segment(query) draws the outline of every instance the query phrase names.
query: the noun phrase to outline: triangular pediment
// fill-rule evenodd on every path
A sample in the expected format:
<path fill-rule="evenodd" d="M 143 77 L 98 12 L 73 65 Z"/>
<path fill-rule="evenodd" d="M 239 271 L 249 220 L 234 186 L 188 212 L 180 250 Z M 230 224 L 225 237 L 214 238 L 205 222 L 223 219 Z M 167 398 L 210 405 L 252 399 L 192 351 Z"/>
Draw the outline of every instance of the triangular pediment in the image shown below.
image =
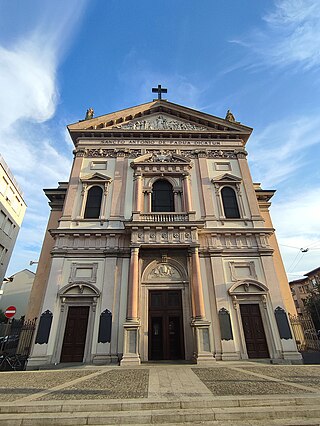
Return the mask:
<path fill-rule="evenodd" d="M 100 173 L 95 173 L 93 174 L 89 174 L 81 177 L 81 181 L 86 182 L 96 182 L 94 183 L 101 182 L 112 181 L 111 177 L 104 175 Z"/>
<path fill-rule="evenodd" d="M 213 183 L 217 182 L 218 183 L 228 183 L 226 182 L 232 183 L 236 183 L 241 182 L 241 178 L 240 178 L 237 176 L 233 175 L 229 173 L 227 173 L 216 177 L 213 179 L 212 180 Z"/>
<path fill-rule="evenodd" d="M 220 118 L 209 114 L 163 100 L 156 100 L 151 102 L 147 103 L 90 119 L 82 120 L 77 123 L 69 125 L 68 129 L 72 135 L 81 131 L 121 131 L 125 132 L 146 131 L 152 131 L 187 132 L 204 132 L 227 133 L 239 136 L 246 141 L 253 130 L 249 127 L 245 126 L 236 121 L 230 121 L 224 118 Z"/>

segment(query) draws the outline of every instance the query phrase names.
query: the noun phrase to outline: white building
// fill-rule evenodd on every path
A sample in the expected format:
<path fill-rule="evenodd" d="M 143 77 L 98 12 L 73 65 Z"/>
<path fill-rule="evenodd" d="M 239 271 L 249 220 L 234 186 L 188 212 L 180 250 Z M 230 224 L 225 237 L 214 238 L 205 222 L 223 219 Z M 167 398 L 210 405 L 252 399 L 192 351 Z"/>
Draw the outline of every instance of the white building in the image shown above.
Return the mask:
<path fill-rule="evenodd" d="M 8 266 L 18 233 L 22 223 L 26 209 L 26 205 L 23 199 L 23 195 L 21 190 L 13 175 L 1 155 L 0 156 L 0 282 L 2 283 L 4 277 Z"/>
<path fill-rule="evenodd" d="M 35 275 L 36 274 L 27 269 L 25 269 L 13 274 L 8 281 L 2 283 L 0 290 L 0 310 L 5 311 L 6 308 L 10 306 L 15 306 L 16 310 L 16 313 L 13 318 L 16 319 L 20 319 L 21 317 L 26 315 L 30 295 Z"/>

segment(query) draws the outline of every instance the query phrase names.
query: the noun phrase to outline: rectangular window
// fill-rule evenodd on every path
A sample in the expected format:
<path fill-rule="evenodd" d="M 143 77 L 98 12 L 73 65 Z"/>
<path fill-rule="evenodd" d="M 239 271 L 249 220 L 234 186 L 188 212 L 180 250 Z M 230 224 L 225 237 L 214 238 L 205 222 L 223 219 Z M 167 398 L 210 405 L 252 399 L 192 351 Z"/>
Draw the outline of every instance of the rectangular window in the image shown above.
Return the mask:
<path fill-rule="evenodd" d="M 5 233 L 9 236 L 10 236 L 13 229 L 13 223 L 10 219 L 6 218 L 8 219 L 6 221 L 3 229 Z"/>
<path fill-rule="evenodd" d="M 11 187 L 9 187 L 6 193 L 6 198 L 8 202 L 10 202 L 11 205 L 14 201 L 14 193 Z"/>
<path fill-rule="evenodd" d="M 12 201 L 12 207 L 14 211 L 18 214 L 20 213 L 21 208 L 20 199 L 19 201 L 18 197 L 14 197 Z"/>
<path fill-rule="evenodd" d="M 2 179 L 0 181 L 0 191 L 4 196 L 8 185 L 8 183 L 4 177 L 2 177 Z"/>
<path fill-rule="evenodd" d="M 7 252 L 8 251 L 4 246 L 0 245 L 0 261 L 2 264 L 4 260 Z"/>
<path fill-rule="evenodd" d="M 1 229 L 3 225 L 6 218 L 6 217 L 5 213 L 1 210 L 0 211 L 0 227 Z"/>

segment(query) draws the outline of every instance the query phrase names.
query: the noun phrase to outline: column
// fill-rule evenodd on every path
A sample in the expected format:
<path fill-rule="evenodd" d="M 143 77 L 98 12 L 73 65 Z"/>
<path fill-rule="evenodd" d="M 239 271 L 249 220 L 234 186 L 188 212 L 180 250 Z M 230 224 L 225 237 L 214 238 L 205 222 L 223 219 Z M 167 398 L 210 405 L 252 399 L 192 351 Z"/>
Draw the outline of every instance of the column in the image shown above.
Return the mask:
<path fill-rule="evenodd" d="M 109 182 L 105 182 L 107 183 L 104 183 L 103 195 L 101 204 L 100 213 L 100 218 L 101 220 L 105 220 L 106 218 L 106 213 L 107 201 L 109 186 Z"/>
<path fill-rule="evenodd" d="M 180 198 L 180 192 L 179 190 L 175 190 L 173 191 L 174 195 L 174 208 L 175 212 L 180 212 L 182 211 L 181 207 Z"/>
<path fill-rule="evenodd" d="M 134 206 L 134 211 L 137 212 L 142 212 L 143 210 L 143 203 L 142 205 L 143 197 L 143 178 L 141 174 L 137 175 L 135 175 L 135 179 L 134 198 L 135 201 Z"/>
<path fill-rule="evenodd" d="M 190 178 L 189 174 L 185 174 L 183 178 L 184 189 L 184 193 L 185 207 L 186 212 L 188 212 L 192 211 L 191 189 L 190 184 Z"/>
<path fill-rule="evenodd" d="M 88 185 L 87 183 L 83 183 L 82 187 L 81 196 L 81 206 L 80 211 L 79 218 L 84 218 L 85 209 L 86 205 L 88 189 Z"/>
<path fill-rule="evenodd" d="M 205 319 L 205 312 L 202 281 L 201 275 L 199 255 L 197 246 L 192 249 L 191 258 L 192 262 L 192 292 L 193 312 L 194 318 L 191 325 L 194 329 L 195 349 L 194 358 L 198 365 L 199 364 L 211 362 L 215 361 L 211 348 L 212 346 L 210 332 L 210 322 Z"/>
<path fill-rule="evenodd" d="M 147 212 L 150 213 L 152 212 L 152 191 L 150 190 L 146 190 L 145 192 L 147 199 Z"/>
<path fill-rule="evenodd" d="M 191 256 L 192 258 L 192 288 L 194 305 L 193 309 L 195 318 L 201 319 L 205 318 L 205 313 L 203 293 L 203 289 L 201 275 L 198 249 L 197 247 L 193 249 Z"/>
<path fill-rule="evenodd" d="M 138 311 L 139 305 L 138 301 L 139 291 L 139 247 L 132 247 L 131 250 L 130 266 L 129 271 L 128 295 L 127 306 L 127 318 L 124 324 L 124 341 L 123 356 L 120 363 L 121 366 L 139 365 L 141 362 L 139 354 L 139 334 L 140 322 L 138 316 Z"/>
<path fill-rule="evenodd" d="M 135 247 L 131 249 L 131 254 L 129 274 L 128 298 L 127 309 L 127 320 L 138 320 L 138 303 L 139 281 L 139 247 Z"/>

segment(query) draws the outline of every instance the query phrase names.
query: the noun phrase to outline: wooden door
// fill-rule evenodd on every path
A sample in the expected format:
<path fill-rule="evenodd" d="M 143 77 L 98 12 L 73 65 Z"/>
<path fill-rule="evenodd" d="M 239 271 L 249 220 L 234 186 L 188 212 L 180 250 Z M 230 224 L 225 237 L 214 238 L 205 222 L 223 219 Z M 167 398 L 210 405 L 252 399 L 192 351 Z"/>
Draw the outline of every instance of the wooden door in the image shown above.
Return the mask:
<path fill-rule="evenodd" d="M 264 329 L 259 306 L 258 304 L 240 304 L 240 309 L 247 350 L 248 356 L 250 358 L 269 358 L 269 353 Z"/>
<path fill-rule="evenodd" d="M 149 360 L 175 360 L 184 359 L 183 324 L 181 297 L 181 290 L 162 290 L 160 291 L 150 291 L 149 296 Z"/>
<path fill-rule="evenodd" d="M 63 343 L 60 362 L 81 362 L 83 361 L 86 338 L 87 329 L 89 312 L 89 306 L 78 306 L 76 307 L 69 307 L 68 312 Z"/>

